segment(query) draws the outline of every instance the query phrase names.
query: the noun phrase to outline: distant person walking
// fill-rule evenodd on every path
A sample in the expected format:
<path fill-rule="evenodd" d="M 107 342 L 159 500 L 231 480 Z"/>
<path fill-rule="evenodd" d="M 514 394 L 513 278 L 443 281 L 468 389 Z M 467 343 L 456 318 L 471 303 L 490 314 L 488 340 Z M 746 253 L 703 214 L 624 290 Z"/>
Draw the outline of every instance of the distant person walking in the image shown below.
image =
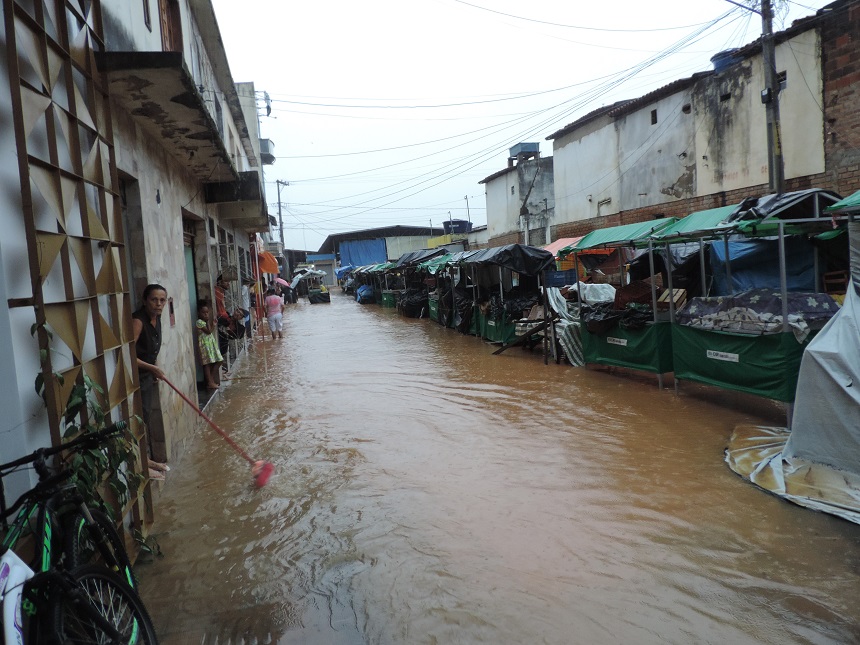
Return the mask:
<path fill-rule="evenodd" d="M 274 288 L 269 288 L 266 293 L 265 304 L 267 319 L 270 330 L 274 339 L 276 333 L 278 339 L 283 339 L 282 330 L 283 326 L 282 322 L 283 313 L 285 306 L 282 297 L 276 294 Z"/>

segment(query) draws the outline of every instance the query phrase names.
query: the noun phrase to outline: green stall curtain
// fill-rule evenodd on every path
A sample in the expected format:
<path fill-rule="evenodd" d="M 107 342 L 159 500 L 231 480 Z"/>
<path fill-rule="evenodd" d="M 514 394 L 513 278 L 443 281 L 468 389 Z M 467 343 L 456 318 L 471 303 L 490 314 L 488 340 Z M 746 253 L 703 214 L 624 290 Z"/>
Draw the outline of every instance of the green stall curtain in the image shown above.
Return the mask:
<path fill-rule="evenodd" d="M 628 368 L 660 374 L 673 371 L 673 357 L 671 325 L 667 322 L 659 322 L 646 325 L 643 329 L 627 329 L 617 326 L 604 334 L 589 333 L 583 324 L 581 330 L 584 363 L 594 363 Z"/>
<path fill-rule="evenodd" d="M 802 344 L 797 341 L 792 333 L 781 333 L 755 336 L 701 329 L 682 325 L 673 325 L 672 334 L 675 374 L 676 378 L 692 380 L 720 387 L 744 392 L 789 403 L 794 400 L 800 364 L 803 352 L 810 339 Z"/>

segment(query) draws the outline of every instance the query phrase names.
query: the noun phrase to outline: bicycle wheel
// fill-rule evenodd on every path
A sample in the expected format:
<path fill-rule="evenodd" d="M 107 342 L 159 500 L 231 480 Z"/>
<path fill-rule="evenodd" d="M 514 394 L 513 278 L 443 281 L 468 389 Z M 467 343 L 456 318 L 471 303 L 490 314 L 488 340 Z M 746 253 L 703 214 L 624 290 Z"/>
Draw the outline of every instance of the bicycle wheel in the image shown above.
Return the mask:
<path fill-rule="evenodd" d="M 69 569 L 73 569 L 86 564 L 102 562 L 111 570 L 116 573 L 134 589 L 137 585 L 123 539 L 116 530 L 114 522 L 104 513 L 96 509 L 89 509 L 97 526 L 91 527 L 81 512 L 73 513 L 64 531 L 65 541 L 64 547 Z M 92 534 L 96 530 L 102 534 L 107 557 L 98 549 L 97 542 L 101 536 Z"/>
<path fill-rule="evenodd" d="M 52 610 L 53 624 L 59 641 L 65 645 L 86 645 L 112 643 L 111 637 L 94 617 L 97 613 L 122 635 L 120 641 L 123 645 L 157 645 L 157 638 L 150 618 L 142 602 L 134 591 L 120 578 L 100 565 L 86 565 L 70 572 L 75 587 L 72 591 L 55 595 Z"/>

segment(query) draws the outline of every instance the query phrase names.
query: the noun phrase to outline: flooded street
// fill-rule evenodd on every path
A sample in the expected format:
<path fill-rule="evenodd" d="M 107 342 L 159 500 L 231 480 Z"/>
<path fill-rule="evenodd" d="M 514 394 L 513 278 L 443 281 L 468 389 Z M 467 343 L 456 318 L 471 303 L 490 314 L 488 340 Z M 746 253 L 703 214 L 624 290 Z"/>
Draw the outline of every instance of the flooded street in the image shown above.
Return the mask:
<path fill-rule="evenodd" d="M 203 429 L 170 474 L 158 502 L 154 530 L 165 556 L 137 567 L 144 597 L 163 643 L 460 644 L 854 643 L 860 640 L 860 526 L 791 505 L 744 482 L 723 463 L 723 450 L 735 424 L 780 422 L 780 410 L 764 402 L 686 383 L 677 398 L 671 390 L 658 391 L 655 377 L 631 377 L 549 363 L 517 348 L 492 357 L 494 347 L 426 320 L 404 319 L 391 309 L 359 304 L 335 290 L 330 305 L 291 304 L 285 314 L 285 340 L 256 342 L 235 372 L 236 378 L 208 411 L 251 455 L 273 461 L 277 473 L 263 490 L 254 490 L 249 467 L 214 431 Z"/>

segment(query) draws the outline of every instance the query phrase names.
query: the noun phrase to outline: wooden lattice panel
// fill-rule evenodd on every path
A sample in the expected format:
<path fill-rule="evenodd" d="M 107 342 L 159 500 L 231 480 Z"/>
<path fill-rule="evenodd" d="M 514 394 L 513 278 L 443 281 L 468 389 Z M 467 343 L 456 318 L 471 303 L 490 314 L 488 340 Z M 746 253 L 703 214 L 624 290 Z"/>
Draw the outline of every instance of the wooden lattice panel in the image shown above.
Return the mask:
<path fill-rule="evenodd" d="M 87 375 L 105 389 L 100 402 L 114 419 L 129 419 L 140 412 L 137 377 L 132 348 L 131 303 L 123 254 L 124 243 L 107 84 L 96 68 L 95 53 L 103 49 L 100 2 L 87 0 L 3 0 L 9 56 L 9 71 L 22 198 L 22 214 L 26 229 L 32 299 L 17 299 L 16 304 L 34 306 L 40 350 L 47 350 L 43 366 L 52 442 L 60 442 L 63 414 L 73 385 Z M 140 525 L 141 509 L 152 507 L 150 500 L 141 498 L 132 505 L 133 519 Z M 133 429 L 139 438 L 143 432 L 134 421 Z M 145 460 L 145 442 L 139 442 Z"/>

